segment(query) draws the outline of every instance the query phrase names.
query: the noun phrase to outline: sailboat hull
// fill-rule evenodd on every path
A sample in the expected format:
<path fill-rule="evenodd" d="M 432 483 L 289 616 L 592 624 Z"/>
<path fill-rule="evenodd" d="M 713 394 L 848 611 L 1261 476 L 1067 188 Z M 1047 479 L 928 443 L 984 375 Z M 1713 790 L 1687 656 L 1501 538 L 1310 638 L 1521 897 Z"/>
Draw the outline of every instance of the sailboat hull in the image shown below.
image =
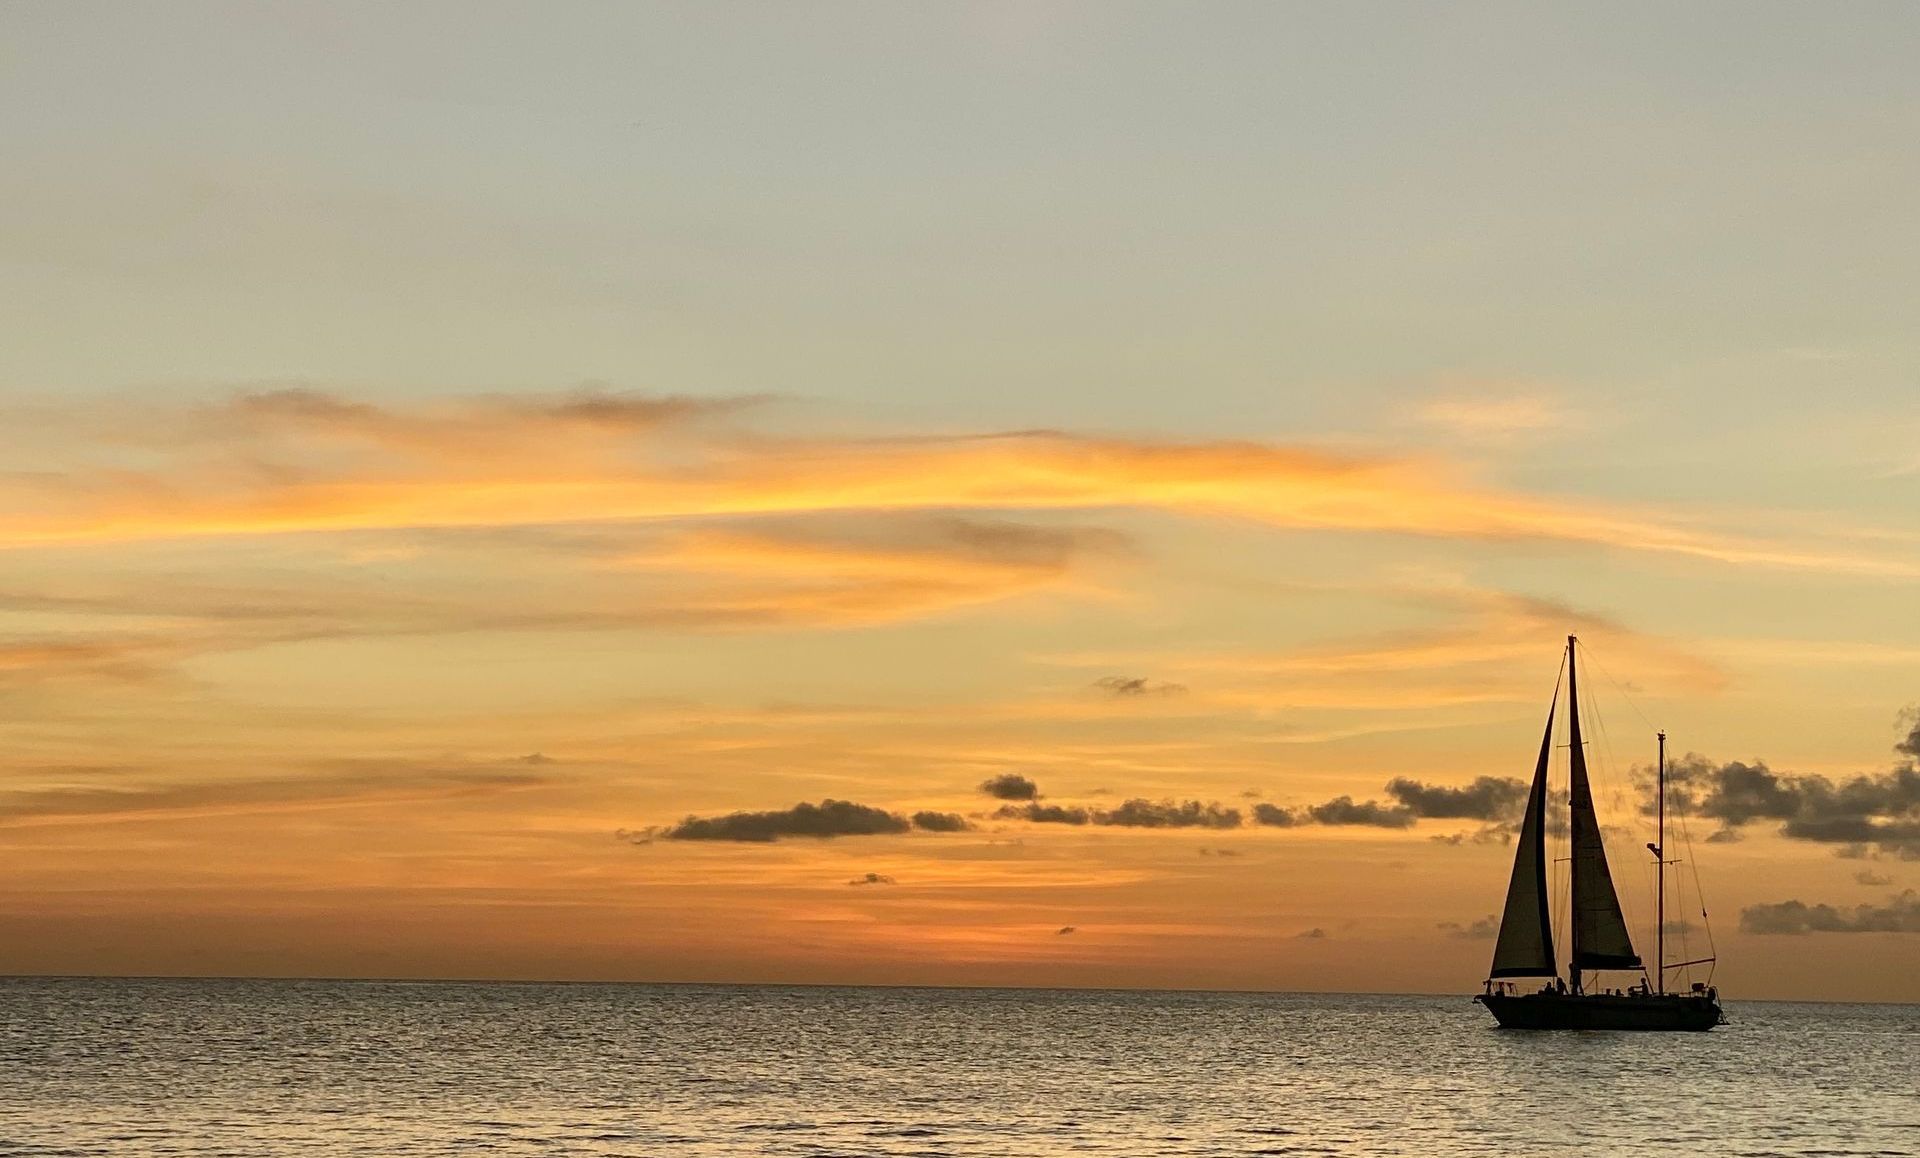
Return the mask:
<path fill-rule="evenodd" d="M 1714 998 L 1703 994 L 1608 994 L 1576 995 L 1555 993 L 1535 993 L 1522 995 L 1484 994 L 1473 998 L 1491 1012 L 1502 1028 L 1523 1029 L 1678 1031 L 1706 1031 L 1723 1022 L 1722 1012 Z"/>

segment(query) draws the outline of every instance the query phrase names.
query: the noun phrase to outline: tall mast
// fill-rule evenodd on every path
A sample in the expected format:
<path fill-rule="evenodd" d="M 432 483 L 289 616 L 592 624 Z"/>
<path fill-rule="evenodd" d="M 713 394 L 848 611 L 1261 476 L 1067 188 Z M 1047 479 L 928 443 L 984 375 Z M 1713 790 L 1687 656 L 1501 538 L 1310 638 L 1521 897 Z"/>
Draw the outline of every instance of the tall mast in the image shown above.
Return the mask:
<path fill-rule="evenodd" d="M 1568 922 L 1570 953 L 1569 969 L 1571 989 L 1577 997 L 1583 990 L 1579 953 L 1582 938 L 1579 917 L 1580 891 L 1578 885 L 1579 867 L 1577 850 L 1569 850 L 1569 905 Z M 1566 664 L 1568 676 L 1569 750 L 1569 794 L 1570 812 L 1574 793 L 1572 778 L 1581 738 L 1579 725 L 1576 650 L 1576 635 L 1568 634 L 1566 646 Z M 1571 815 L 1569 825 L 1571 837 Z"/>
<path fill-rule="evenodd" d="M 1658 734 L 1659 747 L 1657 781 L 1658 787 L 1656 857 L 1657 914 L 1656 919 L 1656 993 L 1664 994 L 1665 972 L 1664 939 L 1664 871 L 1666 860 L 1664 849 L 1665 771 L 1665 751 L 1666 733 L 1662 729 Z"/>

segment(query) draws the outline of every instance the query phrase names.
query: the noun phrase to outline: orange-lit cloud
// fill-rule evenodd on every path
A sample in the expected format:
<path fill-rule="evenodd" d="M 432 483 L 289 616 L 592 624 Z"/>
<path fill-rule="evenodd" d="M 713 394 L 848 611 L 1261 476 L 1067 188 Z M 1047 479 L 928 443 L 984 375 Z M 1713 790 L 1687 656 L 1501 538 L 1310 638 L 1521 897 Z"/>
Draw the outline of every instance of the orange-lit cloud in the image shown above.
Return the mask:
<path fill-rule="evenodd" d="M 1523 495 L 1476 484 L 1457 470 L 1430 460 L 1370 458 L 1260 442 L 1178 442 L 1092 438 L 1044 431 L 973 437 L 831 440 L 715 435 L 662 440 L 655 436 L 707 412 L 705 404 L 606 394 L 554 405 L 498 399 L 441 417 L 376 409 L 317 393 L 242 398 L 221 413 L 227 422 L 268 423 L 274 438 L 246 443 L 244 456 L 196 454 L 192 441 L 159 448 L 159 459 L 135 465 L 95 455 L 96 467 L 33 477 L 0 501 L 0 546 L 127 539 L 432 527 L 489 527 L 859 511 L 1156 509 L 1254 519 L 1277 527 L 1585 544 L 1751 565 L 1887 575 L 1920 575 L 1920 560 L 1840 543 L 1772 539 L 1703 528 L 1670 513 Z M 329 453 L 330 440 L 345 435 L 354 453 Z"/>

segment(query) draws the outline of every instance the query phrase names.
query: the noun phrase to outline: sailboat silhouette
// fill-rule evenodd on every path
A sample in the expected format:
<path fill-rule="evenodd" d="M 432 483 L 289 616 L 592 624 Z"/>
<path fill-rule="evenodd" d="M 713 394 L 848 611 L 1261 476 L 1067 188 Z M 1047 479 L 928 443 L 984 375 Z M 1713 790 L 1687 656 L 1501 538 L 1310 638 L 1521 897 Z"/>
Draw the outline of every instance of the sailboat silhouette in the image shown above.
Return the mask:
<path fill-rule="evenodd" d="M 1563 981 L 1555 956 L 1549 906 L 1545 840 L 1549 799 L 1547 784 L 1558 686 L 1549 713 L 1523 820 L 1494 955 L 1483 993 L 1475 997 L 1505 1028 L 1558 1029 L 1708 1030 L 1724 1021 L 1715 988 L 1697 984 L 1681 994 L 1666 992 L 1668 970 L 1711 961 L 1712 957 L 1670 964 L 1665 961 L 1665 732 L 1659 734 L 1658 795 L 1659 836 L 1651 845 L 1659 878 L 1655 968 L 1649 972 L 1635 949 L 1615 890 L 1592 797 L 1580 725 L 1576 636 L 1568 635 L 1565 656 L 1570 741 L 1568 817 L 1571 841 L 1568 977 Z M 1588 975 L 1612 970 L 1639 971 L 1641 982 L 1626 989 L 1587 989 Z M 1523 993 L 1505 978 L 1548 978 L 1541 990 Z"/>

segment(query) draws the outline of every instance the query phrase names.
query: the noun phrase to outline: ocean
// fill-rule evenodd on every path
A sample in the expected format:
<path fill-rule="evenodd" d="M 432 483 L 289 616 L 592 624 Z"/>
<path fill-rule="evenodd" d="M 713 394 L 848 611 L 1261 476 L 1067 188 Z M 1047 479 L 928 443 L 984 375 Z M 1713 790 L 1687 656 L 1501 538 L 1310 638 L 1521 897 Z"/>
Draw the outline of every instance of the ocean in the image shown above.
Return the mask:
<path fill-rule="evenodd" d="M 230 1156 L 835 1155 L 849 1158 L 1357 1154 L 1903 1155 L 1920 1153 L 1920 1006 L 1730 1002 L 1727 1026 L 1706 1034 L 1500 1032 L 1468 997 L 1162 992 L 211 980 L 0 979 L 0 1156 Z"/>

